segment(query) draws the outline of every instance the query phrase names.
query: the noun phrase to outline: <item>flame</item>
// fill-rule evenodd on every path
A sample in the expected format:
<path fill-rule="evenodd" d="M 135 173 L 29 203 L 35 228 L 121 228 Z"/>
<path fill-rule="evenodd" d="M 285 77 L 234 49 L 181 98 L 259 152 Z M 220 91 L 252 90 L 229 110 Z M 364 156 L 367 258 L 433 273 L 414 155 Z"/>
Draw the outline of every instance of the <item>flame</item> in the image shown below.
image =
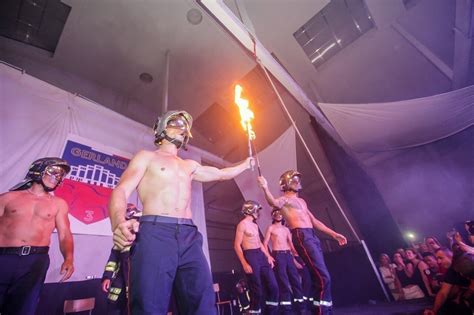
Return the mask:
<path fill-rule="evenodd" d="M 251 122 L 254 118 L 254 114 L 249 108 L 249 101 L 240 97 L 243 89 L 238 83 L 235 87 L 235 97 L 234 101 L 239 108 L 241 119 L 241 124 L 244 130 L 248 133 L 250 140 L 254 140 L 256 137 L 255 133 L 252 128 Z"/>

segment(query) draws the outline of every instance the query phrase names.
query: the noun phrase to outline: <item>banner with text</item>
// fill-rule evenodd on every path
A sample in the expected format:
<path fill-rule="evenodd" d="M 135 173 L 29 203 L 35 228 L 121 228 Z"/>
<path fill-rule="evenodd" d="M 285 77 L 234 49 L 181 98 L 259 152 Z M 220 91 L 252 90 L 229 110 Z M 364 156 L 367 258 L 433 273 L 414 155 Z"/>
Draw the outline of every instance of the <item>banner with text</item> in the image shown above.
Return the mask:
<path fill-rule="evenodd" d="M 123 172 L 128 165 L 131 155 L 75 135 L 69 135 L 63 151 L 62 158 L 68 161 L 71 166 L 71 171 L 65 179 L 60 187 L 55 191 L 55 195 L 66 200 L 69 206 L 69 210 L 72 232 L 80 234 L 111 235 L 111 231 L 110 222 L 108 216 L 108 204 L 112 191 L 118 183 Z M 136 193 L 130 197 L 130 201 L 138 206 Z"/>

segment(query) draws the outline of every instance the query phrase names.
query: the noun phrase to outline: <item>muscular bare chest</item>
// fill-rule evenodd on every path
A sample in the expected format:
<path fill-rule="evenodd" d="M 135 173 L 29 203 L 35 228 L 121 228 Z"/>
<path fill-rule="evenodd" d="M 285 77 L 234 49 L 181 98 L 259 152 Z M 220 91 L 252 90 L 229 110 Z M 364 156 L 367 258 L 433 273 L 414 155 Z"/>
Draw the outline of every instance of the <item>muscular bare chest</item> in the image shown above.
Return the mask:
<path fill-rule="evenodd" d="M 287 198 L 283 197 L 282 200 L 282 213 L 284 216 L 293 215 L 300 215 L 305 213 L 306 208 L 304 204 L 298 199 L 300 198 Z"/>
<path fill-rule="evenodd" d="M 278 226 L 280 227 L 274 227 L 271 234 L 274 238 L 278 239 L 282 238 L 282 239 L 286 238 L 286 231 L 284 227 L 282 226 Z"/>
<path fill-rule="evenodd" d="M 305 202 L 301 198 L 295 197 L 290 197 L 284 196 L 279 199 L 279 203 L 281 206 L 281 212 L 287 223 L 290 228 L 301 227 L 311 227 L 311 220 L 307 206 Z"/>
<path fill-rule="evenodd" d="M 257 225 L 253 223 L 249 223 L 248 225 L 247 223 L 244 233 L 244 237 L 248 239 L 248 240 L 255 239 L 259 240 L 260 239 L 259 236 L 258 226 Z"/>
<path fill-rule="evenodd" d="M 283 207 L 288 208 L 294 210 L 303 210 L 303 206 L 299 200 L 298 198 L 290 198 L 282 197 Z"/>
<path fill-rule="evenodd" d="M 4 216 L 11 220 L 26 222 L 30 222 L 33 220 L 40 220 L 44 222 L 44 223 L 53 222 L 58 211 L 52 198 L 47 197 L 37 198 L 39 197 L 25 195 L 21 198 L 16 198 L 6 204 Z"/>
<path fill-rule="evenodd" d="M 276 228 L 275 227 L 272 231 L 271 236 L 272 245 L 274 246 L 278 246 L 279 247 L 287 243 L 288 235 L 288 231 L 285 227 L 281 226 Z"/>
<path fill-rule="evenodd" d="M 186 161 L 174 156 L 158 156 L 148 165 L 147 171 L 145 175 L 145 179 L 151 180 L 163 184 L 186 183 L 190 183 L 192 178 L 191 175 L 192 171 Z"/>

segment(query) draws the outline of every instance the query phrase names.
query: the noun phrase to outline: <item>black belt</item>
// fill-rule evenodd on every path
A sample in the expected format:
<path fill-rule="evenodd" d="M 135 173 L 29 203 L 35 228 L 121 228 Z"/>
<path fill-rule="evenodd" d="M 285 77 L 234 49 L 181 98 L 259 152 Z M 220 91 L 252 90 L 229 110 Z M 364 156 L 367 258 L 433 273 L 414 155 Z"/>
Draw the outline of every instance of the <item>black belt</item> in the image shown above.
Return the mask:
<path fill-rule="evenodd" d="M 184 218 L 171 217 L 156 215 L 144 215 L 140 217 L 139 222 L 168 223 L 172 224 L 189 225 L 194 225 L 192 219 Z"/>
<path fill-rule="evenodd" d="M 255 252 L 259 253 L 257 252 L 262 252 L 263 255 L 263 253 L 260 247 L 259 248 L 249 249 L 245 249 L 243 250 L 244 254 L 245 252 L 250 253 Z"/>
<path fill-rule="evenodd" d="M 22 246 L 20 247 L 0 247 L 0 255 L 11 255 L 26 256 L 32 254 L 47 254 L 49 250 L 49 246 Z"/>
<path fill-rule="evenodd" d="M 275 254 L 291 254 L 291 250 L 273 250 L 272 253 Z"/>

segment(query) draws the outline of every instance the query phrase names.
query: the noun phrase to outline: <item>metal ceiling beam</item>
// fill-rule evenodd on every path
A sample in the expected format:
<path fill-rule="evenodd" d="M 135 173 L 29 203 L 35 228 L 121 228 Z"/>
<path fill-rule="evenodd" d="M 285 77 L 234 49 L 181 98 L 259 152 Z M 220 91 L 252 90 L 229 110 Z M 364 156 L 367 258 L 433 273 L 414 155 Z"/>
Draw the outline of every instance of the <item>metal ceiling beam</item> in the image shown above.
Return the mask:
<path fill-rule="evenodd" d="M 469 75 L 472 71 L 471 58 L 473 47 L 472 43 L 474 31 L 474 0 L 456 0 L 456 11 L 454 33 L 455 40 L 454 45 L 454 56 L 453 77 L 453 81 L 452 85 L 453 89 L 459 89 L 468 85 L 469 81 Z"/>
<path fill-rule="evenodd" d="M 440 58 L 429 48 L 418 40 L 415 36 L 411 35 L 400 23 L 396 22 L 392 24 L 393 29 L 395 30 L 409 43 L 424 57 L 430 62 L 444 75 L 450 80 L 454 79 L 453 78 L 453 71 L 449 65 L 448 65 Z"/>

